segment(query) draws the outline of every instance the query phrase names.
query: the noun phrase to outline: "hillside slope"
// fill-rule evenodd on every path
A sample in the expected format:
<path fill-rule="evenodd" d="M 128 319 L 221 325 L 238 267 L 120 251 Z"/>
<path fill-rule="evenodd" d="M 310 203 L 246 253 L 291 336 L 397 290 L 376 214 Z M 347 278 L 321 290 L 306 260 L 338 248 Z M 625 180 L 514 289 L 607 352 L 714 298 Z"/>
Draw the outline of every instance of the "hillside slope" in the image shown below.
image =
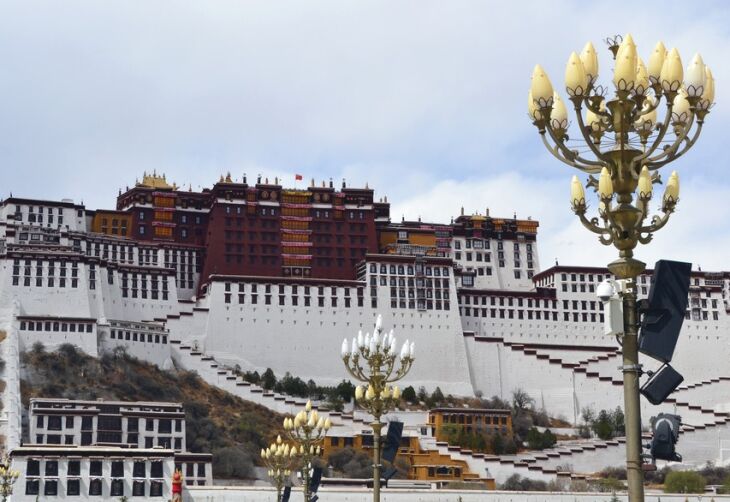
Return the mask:
<path fill-rule="evenodd" d="M 258 459 L 258 452 L 281 432 L 282 416 L 262 406 L 246 401 L 208 384 L 193 372 L 173 370 L 166 371 L 130 356 L 120 350 L 97 359 L 89 356 L 70 345 L 64 345 L 54 352 L 46 352 L 40 344 L 22 355 L 23 364 L 21 388 L 23 404 L 27 408 L 31 397 L 46 397 L 93 400 L 98 399 L 130 401 L 144 400 L 153 401 L 171 401 L 183 403 L 186 415 L 186 439 L 189 451 L 214 453 L 214 476 L 222 478 L 251 478 L 253 465 Z"/>

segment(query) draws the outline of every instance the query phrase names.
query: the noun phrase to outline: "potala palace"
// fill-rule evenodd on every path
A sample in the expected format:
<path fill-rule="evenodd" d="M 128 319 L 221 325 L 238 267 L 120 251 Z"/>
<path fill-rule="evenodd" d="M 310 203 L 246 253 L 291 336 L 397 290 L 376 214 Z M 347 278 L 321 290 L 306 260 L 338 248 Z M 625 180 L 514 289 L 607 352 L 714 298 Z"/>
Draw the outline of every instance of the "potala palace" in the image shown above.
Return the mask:
<path fill-rule="evenodd" d="M 238 364 L 243 370 L 286 372 L 327 385 L 348 377 L 339 355 L 341 339 L 370 330 L 378 313 L 400 339 L 416 341 L 416 361 L 404 384 L 454 394 L 510 397 L 512 390 L 522 388 L 552 415 L 576 422 L 582 408 L 611 409 L 623 404 L 617 341 L 603 336 L 603 308 L 594 287 L 610 275 L 599 263 L 595 267 L 541 266 L 537 244 L 538 220 L 494 217 L 487 210 L 460 215 L 447 223 L 391 220 L 388 199 L 375 199 L 372 188 L 335 187 L 332 181 L 296 189 L 283 188 L 278 180 L 223 177 L 209 189 L 196 192 L 169 184 L 163 175 L 147 174 L 137 184 L 119 193 L 114 210 L 92 210 L 70 200 L 54 201 L 15 197 L 0 201 L 0 328 L 8 334 L 2 348 L 6 365 L 2 428 L 10 447 L 20 444 L 19 353 L 40 341 L 50 349 L 69 342 L 94 355 L 122 346 L 131 354 L 166 368 L 174 366 L 195 370 L 212 383 L 241 396 L 285 412 L 299 405 L 293 399 L 268 393 L 236 378 L 228 369 Z M 662 410 L 673 409 L 684 418 L 686 435 L 696 440 L 682 450 L 687 460 L 728 460 L 730 410 L 730 272 L 693 271 L 689 306 L 673 365 L 686 379 Z M 473 469 L 500 477 L 509 472 L 548 477 L 563 459 L 515 457 L 511 462 L 489 465 L 489 458 L 451 450 L 451 456 L 462 456 Z M 588 465 L 602 466 L 610 457 L 622 464 L 623 447 L 608 444 L 572 452 Z M 648 295 L 651 270 L 639 278 L 639 296 Z M 660 411 L 644 401 L 644 420 Z M 344 427 L 358 416 L 332 418 Z"/>

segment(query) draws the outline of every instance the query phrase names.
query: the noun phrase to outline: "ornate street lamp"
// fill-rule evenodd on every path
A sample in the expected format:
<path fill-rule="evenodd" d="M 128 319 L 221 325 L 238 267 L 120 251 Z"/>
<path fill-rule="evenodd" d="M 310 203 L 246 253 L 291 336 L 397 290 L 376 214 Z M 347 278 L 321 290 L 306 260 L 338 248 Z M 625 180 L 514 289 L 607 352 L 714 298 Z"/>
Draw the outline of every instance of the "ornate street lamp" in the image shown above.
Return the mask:
<path fill-rule="evenodd" d="M 291 475 L 291 470 L 296 460 L 298 453 L 296 447 L 292 447 L 288 444 L 283 442 L 281 436 L 277 436 L 277 440 L 267 448 L 261 450 L 261 457 L 268 470 L 267 472 L 277 492 L 277 502 L 281 502 L 282 496 L 282 491 L 287 481 Z"/>
<path fill-rule="evenodd" d="M 312 402 L 308 401 L 305 408 L 292 418 L 288 417 L 284 419 L 283 425 L 290 438 L 295 444 L 294 449 L 299 446 L 297 454 L 301 460 L 300 471 L 303 483 L 304 502 L 310 502 L 311 498 L 310 487 L 310 482 L 312 467 L 312 460 L 321 454 L 321 449 L 320 445 L 331 426 L 331 422 L 329 418 L 320 417 L 317 411 L 312 409 Z"/>
<path fill-rule="evenodd" d="M 628 488 L 630 501 L 643 501 L 643 477 L 641 455 L 641 424 L 639 400 L 639 377 L 641 373 L 637 344 L 636 278 L 645 268 L 645 264 L 632 256 L 635 246 L 650 243 L 654 233 L 666 224 L 679 199 L 679 178 L 675 171 L 669 177 L 661 203 L 661 215 L 653 216 L 647 223 L 653 183 L 662 183 L 657 170 L 683 155 L 695 144 L 714 100 L 714 79 L 699 55 L 695 55 L 685 74 L 677 48 L 668 52 L 661 42 L 656 45 L 646 66 L 638 56 L 633 38 L 629 35 L 606 40 L 615 60 L 613 79 L 615 90 L 609 97 L 607 89 L 597 84 L 598 58 L 590 41 L 580 54 L 571 53 L 565 75 L 567 97 L 574 105 L 579 141 L 572 141 L 568 134 L 570 127 L 565 104 L 554 90 L 544 70 L 538 64 L 534 69 L 528 103 L 528 111 L 547 148 L 556 158 L 588 175 L 587 186 L 598 192 L 598 217 L 586 217 L 588 206 L 583 185 L 576 175 L 571 182 L 571 207 L 586 228 L 597 235 L 602 244 L 617 247 L 620 257 L 607 266 L 616 278 L 625 280 L 627 286 L 623 296 L 624 330 L 622 337 L 624 395 L 626 418 Z M 665 105 L 665 116 L 659 121 L 656 115 L 663 98 Z"/>
<path fill-rule="evenodd" d="M 363 336 L 361 330 L 349 346 L 346 338 L 342 344 L 342 359 L 349 373 L 356 379 L 367 384 L 362 386 L 358 385 L 355 390 L 355 397 L 358 404 L 374 417 L 371 426 L 373 430 L 373 498 L 375 502 L 380 502 L 381 442 L 382 423 L 381 417 L 397 406 L 401 393 L 399 387 L 388 385 L 403 378 L 411 368 L 414 360 L 415 343 L 406 341 L 403 345 L 398 357 L 393 329 L 387 334 L 382 333 L 382 317 L 378 315 L 372 337 L 369 333 Z"/>

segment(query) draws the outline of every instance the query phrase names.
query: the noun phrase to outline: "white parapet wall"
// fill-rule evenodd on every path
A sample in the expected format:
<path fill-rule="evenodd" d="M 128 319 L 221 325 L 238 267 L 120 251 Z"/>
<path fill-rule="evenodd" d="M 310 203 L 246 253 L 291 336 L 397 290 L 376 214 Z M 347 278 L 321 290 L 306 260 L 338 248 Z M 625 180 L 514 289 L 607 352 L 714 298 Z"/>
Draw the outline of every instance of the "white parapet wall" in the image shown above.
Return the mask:
<path fill-rule="evenodd" d="M 381 492 L 381 502 L 605 502 L 610 501 L 613 495 L 609 493 L 529 492 L 493 492 L 460 490 L 398 489 L 386 489 Z M 238 502 L 242 500 L 249 502 L 269 502 L 275 499 L 275 492 L 270 488 L 247 487 L 185 487 L 183 502 Z M 364 489 L 349 489 L 321 488 L 318 493 L 321 500 L 329 502 L 369 502 L 372 498 L 372 491 Z M 708 495 L 699 496 L 693 495 L 673 495 L 661 493 L 646 493 L 645 502 L 697 502 L 710 500 Z M 715 502 L 730 501 L 730 496 L 713 495 Z M 629 500 L 625 494 L 616 494 L 621 502 Z M 292 493 L 291 500 L 297 500 L 301 493 Z"/>
<path fill-rule="evenodd" d="M 0 323 L 0 331 L 4 331 L 6 338 L 0 344 L 0 352 L 5 363 L 2 373 L 2 378 L 5 383 L 5 389 L 2 395 L 3 408 L 0 414 L 0 434 L 5 436 L 5 447 L 9 450 L 20 445 L 22 434 L 21 424 L 22 416 L 22 408 L 20 388 L 20 356 L 18 338 L 18 334 L 10 323 Z"/>

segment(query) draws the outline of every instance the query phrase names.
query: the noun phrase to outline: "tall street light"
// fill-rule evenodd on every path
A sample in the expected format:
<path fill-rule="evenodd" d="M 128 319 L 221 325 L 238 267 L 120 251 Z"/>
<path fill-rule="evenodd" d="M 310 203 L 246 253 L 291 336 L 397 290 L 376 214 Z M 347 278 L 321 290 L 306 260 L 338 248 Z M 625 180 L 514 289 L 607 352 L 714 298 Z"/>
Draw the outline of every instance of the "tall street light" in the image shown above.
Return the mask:
<path fill-rule="evenodd" d="M 668 179 L 660 207 L 662 214 L 648 219 L 653 183 L 662 183 L 658 170 L 683 155 L 695 144 L 714 99 L 714 79 L 699 55 L 695 55 L 685 74 L 679 53 L 676 48 L 668 52 L 660 41 L 655 47 L 646 66 L 638 55 L 633 38 L 628 35 L 607 40 L 615 61 L 613 76 L 614 91 L 608 95 L 607 89 L 597 84 L 598 58 L 590 41 L 579 55 L 573 52 L 569 58 L 565 74 L 566 92 L 574 107 L 579 140 L 571 140 L 568 135 L 569 125 L 566 107 L 540 64 L 534 68 L 528 102 L 529 115 L 548 150 L 561 161 L 588 175 L 587 187 L 592 187 L 598 195 L 597 217 L 586 217 L 588 207 L 582 181 L 575 175 L 571 183 L 571 207 L 586 228 L 597 235 L 602 244 L 616 246 L 620 257 L 607 266 L 614 276 L 625 281 L 623 296 L 624 331 L 622 337 L 624 398 L 626 422 L 627 475 L 630 502 L 643 501 L 643 477 L 641 455 L 641 425 L 639 395 L 639 378 L 641 371 L 638 358 L 636 277 L 645 270 L 645 264 L 633 257 L 635 246 L 650 243 L 654 233 L 666 224 L 678 201 L 679 179 L 675 171 Z M 664 118 L 658 121 L 657 114 L 662 98 L 665 103 Z"/>
<path fill-rule="evenodd" d="M 414 360 L 415 343 L 406 341 L 403 345 L 399 356 L 397 352 L 396 340 L 392 329 L 385 335 L 382 330 L 382 317 L 378 315 L 372 335 L 367 333 L 364 337 L 361 330 L 351 344 L 345 339 L 342 344 L 342 359 L 349 373 L 356 379 L 364 383 L 363 387 L 358 385 L 355 390 L 355 398 L 359 405 L 374 417 L 371 426 L 373 430 L 373 502 L 380 502 L 381 460 L 381 434 L 384 423 L 380 419 L 398 404 L 401 393 L 399 387 L 388 385 L 403 378 L 411 368 Z"/>
<path fill-rule="evenodd" d="M 261 457 L 268 470 L 267 472 L 277 492 L 277 502 L 281 502 L 282 498 L 282 492 L 291 474 L 291 469 L 298 455 L 296 447 L 292 447 L 288 444 L 283 442 L 281 436 L 277 436 L 277 440 L 267 448 L 261 450 Z"/>
<path fill-rule="evenodd" d="M 297 453 L 301 460 L 300 470 L 302 477 L 303 486 L 304 502 L 311 502 L 311 491 L 310 482 L 312 470 L 312 460 L 321 453 L 320 445 L 331 426 L 331 422 L 329 418 L 320 417 L 317 411 L 312 409 L 312 402 L 308 401 L 304 409 L 292 418 L 287 416 L 284 420 L 283 426 L 290 438 L 295 444 L 294 448 L 299 444 L 299 449 Z"/>

